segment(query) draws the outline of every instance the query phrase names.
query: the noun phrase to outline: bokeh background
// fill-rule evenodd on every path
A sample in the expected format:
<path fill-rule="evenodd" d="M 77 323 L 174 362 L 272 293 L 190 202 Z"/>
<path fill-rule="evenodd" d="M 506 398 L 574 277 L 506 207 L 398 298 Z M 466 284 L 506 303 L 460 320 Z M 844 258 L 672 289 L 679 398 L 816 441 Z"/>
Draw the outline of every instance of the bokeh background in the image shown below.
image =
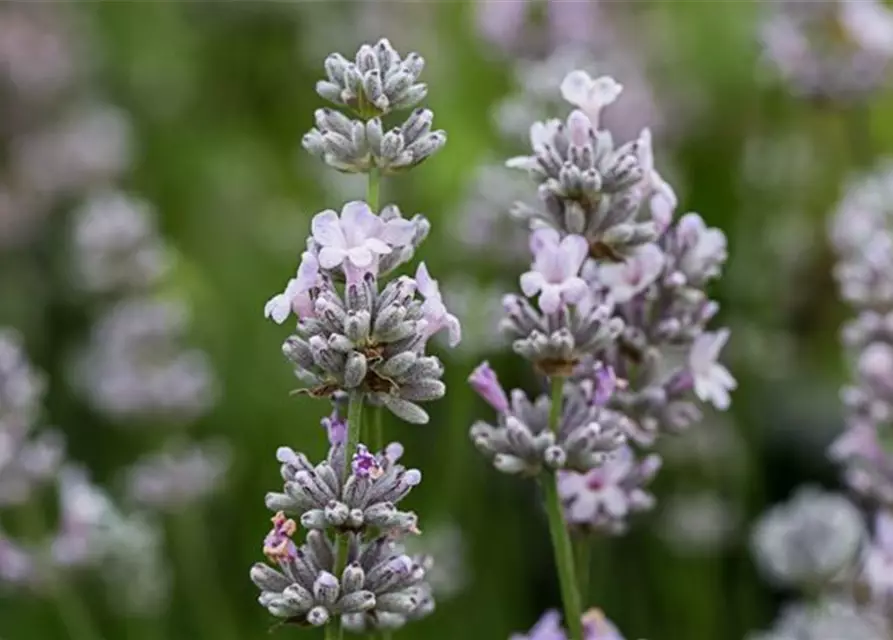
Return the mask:
<path fill-rule="evenodd" d="M 386 423 L 387 437 L 405 442 L 408 460 L 425 474 L 410 500 L 442 569 L 442 594 L 435 615 L 398 633 L 400 638 L 496 640 L 528 627 L 558 599 L 548 535 L 533 486 L 495 473 L 469 444 L 467 428 L 486 411 L 464 382 L 473 365 L 488 358 L 510 385 L 536 384 L 494 333 L 500 293 L 512 290 L 527 257 L 504 214 L 517 185 L 498 168 L 503 159 L 523 151 L 525 125 L 559 107 L 553 92 L 568 64 L 615 75 L 628 90 L 607 113 L 608 125 L 624 140 L 651 125 L 658 167 L 680 194 L 682 211 L 696 211 L 729 236 L 730 263 L 713 291 L 734 334 L 725 356 L 740 385 L 730 410 L 666 445 L 654 512 L 638 518 L 628 536 L 600 541 L 594 558 L 594 599 L 630 638 L 726 640 L 768 625 L 789 594 L 772 591 L 757 576 L 748 547 L 749 525 L 758 514 L 803 482 L 836 486 L 837 474 L 823 450 L 843 425 L 837 391 L 846 377 L 837 333 L 847 311 L 837 302 L 826 225 L 851 173 L 880 159 L 893 143 L 893 102 L 880 89 L 860 105 L 811 102 L 793 94 L 766 62 L 758 35 L 764 6 L 748 1 L 531 2 L 523 25 L 502 7 L 468 1 L 239 1 L 227 2 L 4 2 L 0 6 L 0 325 L 17 329 L 35 367 L 45 372 L 47 385 L 35 434 L 51 425 L 66 437 L 65 460 L 84 466 L 98 487 L 126 506 L 128 468 L 152 451 L 186 451 L 201 442 L 201 456 L 165 475 L 169 485 L 147 517 L 160 533 L 157 549 L 142 545 L 139 524 L 120 542 L 134 568 L 99 566 L 66 572 L 66 589 L 48 595 L 9 579 L 0 592 L 0 639 L 9 640 L 65 639 L 64 612 L 86 613 L 105 640 L 240 640 L 269 637 L 271 623 L 247 575 L 270 525 L 262 496 L 279 485 L 275 448 L 285 444 L 318 457 L 326 444 L 319 422 L 329 405 L 289 394 L 297 384 L 279 349 L 287 330 L 263 319 L 263 305 L 293 273 L 313 213 L 363 195 L 363 178 L 338 175 L 302 151 L 300 141 L 323 102 L 313 91 L 325 56 L 386 35 L 399 51 L 416 50 L 427 58 L 428 105 L 450 137 L 446 149 L 405 177 L 385 180 L 382 200 L 430 217 L 434 228 L 421 253 L 465 326 L 465 346 L 440 353 L 447 365 L 448 397 L 432 406 L 430 426 Z M 79 261 L 93 246 L 77 239 L 77 220 L 111 191 L 140 201 L 153 210 L 167 270 L 139 298 L 150 305 L 179 304 L 174 342 L 197 359 L 157 387 L 184 393 L 179 403 L 141 396 L 140 360 L 106 352 L 128 342 L 127 327 L 101 328 L 124 298 L 85 289 Z M 50 478 L 27 502 L 0 510 L 0 558 L 10 539 L 25 548 L 62 527 L 57 483 Z M 274 636 L 323 637 L 313 630 L 277 629 Z M 154 312 L 143 306 L 137 324 Z"/>

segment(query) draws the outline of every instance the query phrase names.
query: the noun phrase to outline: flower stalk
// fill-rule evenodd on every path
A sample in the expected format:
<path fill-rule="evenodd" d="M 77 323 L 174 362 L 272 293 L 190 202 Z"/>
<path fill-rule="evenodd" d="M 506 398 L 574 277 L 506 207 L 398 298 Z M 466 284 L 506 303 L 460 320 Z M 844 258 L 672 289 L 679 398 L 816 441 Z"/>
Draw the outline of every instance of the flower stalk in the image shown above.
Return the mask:
<path fill-rule="evenodd" d="M 566 621 L 570 634 L 570 640 L 583 640 L 581 599 L 576 576 L 573 550 L 557 489 L 557 480 L 554 473 L 547 473 L 542 476 L 542 484 L 549 527 L 555 558 Z M 563 398 L 564 378 L 557 376 L 552 378 L 551 405 L 549 421 L 549 428 L 557 436 L 560 428 L 561 410 Z"/>

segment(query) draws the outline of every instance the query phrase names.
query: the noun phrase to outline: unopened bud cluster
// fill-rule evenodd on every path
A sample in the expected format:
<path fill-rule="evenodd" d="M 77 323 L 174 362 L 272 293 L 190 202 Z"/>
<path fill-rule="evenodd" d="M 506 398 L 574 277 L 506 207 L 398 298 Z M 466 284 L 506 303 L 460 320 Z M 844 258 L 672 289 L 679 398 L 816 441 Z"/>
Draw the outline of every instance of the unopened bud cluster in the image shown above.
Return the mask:
<path fill-rule="evenodd" d="M 401 125 L 385 131 L 381 117 L 392 112 L 412 108 L 427 96 L 427 86 L 417 81 L 424 67 L 424 58 L 414 53 L 402 58 L 385 38 L 374 45 L 362 45 L 353 63 L 339 54 L 330 54 L 325 63 L 327 79 L 317 82 L 317 93 L 326 100 L 349 109 L 357 119 L 328 108 L 318 109 L 315 114 L 316 126 L 303 137 L 304 148 L 337 170 L 347 173 L 367 173 L 373 170 L 386 174 L 403 172 L 419 164 L 441 149 L 446 144 L 446 133 L 441 130 L 432 131 L 433 114 L 429 109 L 416 108 Z"/>

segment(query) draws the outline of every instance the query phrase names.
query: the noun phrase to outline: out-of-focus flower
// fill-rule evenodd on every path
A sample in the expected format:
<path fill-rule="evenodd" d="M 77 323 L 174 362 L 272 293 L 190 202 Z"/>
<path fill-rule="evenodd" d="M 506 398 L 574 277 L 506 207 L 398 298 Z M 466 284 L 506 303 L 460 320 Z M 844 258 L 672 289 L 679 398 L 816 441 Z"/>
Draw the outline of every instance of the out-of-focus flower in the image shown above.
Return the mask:
<path fill-rule="evenodd" d="M 663 509 L 660 535 L 677 551 L 689 555 L 701 555 L 715 553 L 729 542 L 738 527 L 739 519 L 730 503 L 716 494 L 707 491 L 693 494 L 678 494 L 670 497 Z"/>
<path fill-rule="evenodd" d="M 164 510 L 176 510 L 188 507 L 207 498 L 221 486 L 229 466 L 230 450 L 222 441 L 192 445 L 182 451 L 170 450 L 150 454 L 136 463 L 126 471 L 126 492 L 129 500 L 142 507 Z"/>
<path fill-rule="evenodd" d="M 451 233 L 469 256 L 482 261 L 519 265 L 526 262 L 529 255 L 527 230 L 513 221 L 508 214 L 517 202 L 530 200 L 529 182 L 524 176 L 501 165 L 484 163 L 476 170 L 466 194 L 456 212 L 451 215 Z"/>
<path fill-rule="evenodd" d="M 426 579 L 438 601 L 443 602 L 457 595 L 468 585 L 470 578 L 467 562 L 465 541 L 461 530 L 454 523 L 436 523 L 432 526 L 427 526 L 423 536 L 408 537 L 405 541 L 407 553 L 415 557 L 430 557 L 430 566 L 426 566 Z"/>
<path fill-rule="evenodd" d="M 45 198 L 63 195 L 93 187 L 100 187 L 117 178 L 130 165 L 132 153 L 130 123 L 122 112 L 112 106 L 100 104 L 86 104 L 74 108 L 62 119 L 41 131 L 18 138 L 12 145 L 10 159 L 11 172 L 16 184 Z"/>
<path fill-rule="evenodd" d="M 481 285 L 461 277 L 450 279 L 444 283 L 443 298 L 448 307 L 460 321 L 462 328 L 462 341 L 457 349 L 462 355 L 482 357 L 503 351 L 510 345 L 499 333 L 499 326 L 502 313 L 501 299 L 503 294 L 501 288 L 495 285 Z"/>
<path fill-rule="evenodd" d="M 77 285 L 87 291 L 95 293 L 128 293 L 157 285 L 170 266 L 164 245 L 158 234 L 154 213 L 148 203 L 114 192 L 102 192 L 94 195 L 76 212 L 73 235 L 73 248 Z"/>
<path fill-rule="evenodd" d="M 172 300 L 164 301 L 138 297 L 124 300 L 109 309 L 93 327 L 89 341 L 73 369 L 73 381 L 93 406 L 115 418 L 126 418 L 131 422 L 160 417 L 175 423 L 188 422 L 203 414 L 213 405 L 217 396 L 216 379 L 205 352 L 182 345 L 188 317 L 184 307 Z"/>
<path fill-rule="evenodd" d="M 780 583 L 803 586 L 820 585 L 834 578 L 841 572 L 851 567 L 865 538 L 865 525 L 857 508 L 843 496 L 820 492 L 812 487 L 800 490 L 789 503 L 777 505 L 763 515 L 753 531 L 753 546 L 758 564 L 768 577 Z"/>
<path fill-rule="evenodd" d="M 0 530 L 0 587 L 9 585 L 16 586 L 23 586 L 33 583 L 37 578 L 36 562 L 33 554 L 8 537 Z"/>
<path fill-rule="evenodd" d="M 861 99 L 874 92 L 885 83 L 887 70 L 893 55 L 893 12 L 878 0 L 834 0 L 827 2 L 797 2 L 793 0 L 776 0 L 761 33 L 765 56 L 792 91 L 809 98 L 844 102 Z"/>
<path fill-rule="evenodd" d="M 5 6 L 0 14 L 0 77 L 7 90 L 25 107 L 42 106 L 71 85 L 82 71 L 81 66 L 84 60 L 73 32 L 76 26 L 64 18 L 71 17 L 62 11 L 47 10 L 32 4 L 17 3 Z"/>
<path fill-rule="evenodd" d="M 862 577 L 868 585 L 874 598 L 880 603 L 888 603 L 893 597 L 893 515 L 888 511 L 880 511 L 875 517 L 872 541 L 864 553 L 862 563 Z"/>
<path fill-rule="evenodd" d="M 776 622 L 772 631 L 750 635 L 747 640 L 830 640 L 834 639 L 861 640 L 884 640 L 889 637 L 889 624 L 875 611 L 857 607 L 854 603 L 844 600 L 823 600 L 815 604 L 798 603 L 785 609 Z"/>
<path fill-rule="evenodd" d="M 45 378 L 32 367 L 26 356 L 20 336 L 12 330 L 0 328 L 0 504 L 21 504 L 29 499 L 35 486 L 41 484 L 54 477 L 64 460 L 64 444 L 60 435 L 52 430 L 37 434 L 33 433 L 42 405 L 45 388 Z"/>

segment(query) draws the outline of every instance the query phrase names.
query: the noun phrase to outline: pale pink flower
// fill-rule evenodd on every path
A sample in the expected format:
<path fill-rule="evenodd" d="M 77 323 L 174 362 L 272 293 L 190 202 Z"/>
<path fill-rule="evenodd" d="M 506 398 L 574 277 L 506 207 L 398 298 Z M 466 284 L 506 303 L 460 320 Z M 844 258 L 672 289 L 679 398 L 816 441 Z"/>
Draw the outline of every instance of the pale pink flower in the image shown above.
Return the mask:
<path fill-rule="evenodd" d="M 542 228 L 534 231 L 531 236 L 531 248 L 535 258 L 532 270 L 523 274 L 520 279 L 521 289 L 528 298 L 539 294 L 539 306 L 544 313 L 554 313 L 564 304 L 577 304 L 586 296 L 588 289 L 586 283 L 578 274 L 588 255 L 589 248 L 586 239 L 578 235 L 569 235 L 562 239 L 556 230 L 549 228 Z"/>

